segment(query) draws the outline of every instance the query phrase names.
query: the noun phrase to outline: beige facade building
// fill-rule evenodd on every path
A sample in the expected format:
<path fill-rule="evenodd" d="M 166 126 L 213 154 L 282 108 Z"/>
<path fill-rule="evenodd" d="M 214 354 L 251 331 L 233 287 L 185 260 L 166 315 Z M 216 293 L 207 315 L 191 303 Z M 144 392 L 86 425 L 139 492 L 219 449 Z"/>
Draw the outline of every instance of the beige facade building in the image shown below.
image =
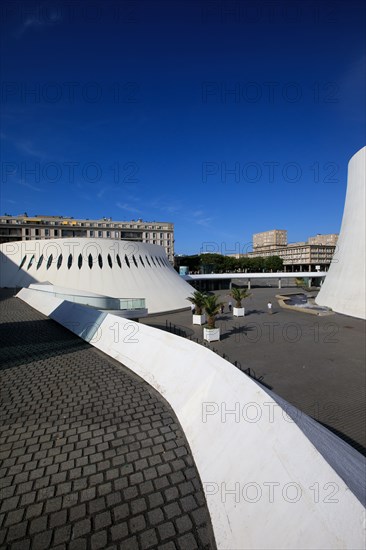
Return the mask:
<path fill-rule="evenodd" d="M 337 234 L 330 234 L 324 235 L 318 234 L 314 237 L 309 237 L 307 242 L 300 242 L 287 244 L 287 232 L 283 230 L 274 230 L 253 235 L 253 252 L 247 254 L 248 257 L 260 257 L 279 256 L 283 261 L 285 271 L 313 271 L 319 266 L 320 270 L 327 270 L 335 253 L 338 236 Z M 282 246 L 274 243 L 280 241 L 281 239 L 286 241 Z"/>
<path fill-rule="evenodd" d="M 300 242 L 302 243 L 294 243 L 290 244 L 285 247 L 273 247 L 269 250 L 263 250 L 250 253 L 246 256 L 251 257 L 261 257 L 265 258 L 271 256 L 279 256 L 283 261 L 284 267 L 284 271 L 315 271 L 318 265 L 320 270 L 327 270 L 331 262 L 336 249 L 336 247 L 331 245 L 317 245 Z"/>
<path fill-rule="evenodd" d="M 268 247 L 275 246 L 275 247 L 287 245 L 287 230 L 281 230 L 276 229 L 258 233 L 253 235 L 253 250 L 255 251 L 258 249 L 265 249 Z"/>
<path fill-rule="evenodd" d="M 314 244 L 329 245 L 336 246 L 338 238 L 338 234 L 317 234 L 317 235 L 313 237 L 309 237 L 307 242 L 310 244 Z"/>
<path fill-rule="evenodd" d="M 76 219 L 72 217 L 52 216 L 39 216 L 29 217 L 25 215 L 12 216 L 5 215 L 0 217 L 0 243 L 24 240 L 34 240 L 81 237 L 94 238 L 108 238 L 155 244 L 165 248 L 169 260 L 172 264 L 174 260 L 174 224 L 169 222 L 149 222 L 141 220 L 123 221 L 114 221 L 110 218 L 104 218 L 96 220 L 86 219 Z"/>

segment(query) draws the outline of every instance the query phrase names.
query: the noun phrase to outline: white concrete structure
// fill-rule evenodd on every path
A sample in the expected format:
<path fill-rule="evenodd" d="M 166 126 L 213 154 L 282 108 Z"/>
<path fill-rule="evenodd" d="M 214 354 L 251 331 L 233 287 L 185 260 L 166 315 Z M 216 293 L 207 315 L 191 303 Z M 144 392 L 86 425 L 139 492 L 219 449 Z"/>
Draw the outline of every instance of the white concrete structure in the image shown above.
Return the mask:
<path fill-rule="evenodd" d="M 192 294 L 193 288 L 181 278 L 169 263 L 163 248 L 157 245 L 107 239 L 74 238 L 64 239 L 29 241 L 20 241 L 12 243 L 0 244 L 0 287 L 27 287 L 33 283 L 49 283 L 58 287 L 93 293 L 113 298 L 144 298 L 149 313 L 156 313 L 177 310 L 190 307 L 187 297 Z"/>
<path fill-rule="evenodd" d="M 357 463 L 356 487 L 363 484 L 362 474 L 364 466 L 364 458 L 342 441 L 345 456 L 343 472 L 333 468 L 299 426 L 266 391 L 232 365 L 211 351 L 184 338 L 80 305 L 60 300 L 46 293 L 40 294 L 30 289 L 22 289 L 18 296 L 30 305 L 74 332 L 102 351 L 126 366 L 154 387 L 171 405 L 185 433 L 203 484 L 219 550 L 314 549 L 343 549 L 356 550 L 365 548 L 365 510 L 354 491 L 344 480 L 352 466 Z M 331 458 L 338 445 L 338 438 L 312 420 L 313 429 L 321 431 L 320 440 L 325 440 Z"/>
<path fill-rule="evenodd" d="M 331 308 L 335 311 L 343 314 L 364 319 L 366 318 L 365 273 L 365 210 L 366 202 L 365 198 L 366 174 L 366 147 L 362 147 L 351 159 L 348 166 L 348 181 L 346 198 L 341 229 L 336 250 L 328 274 L 316 300 L 319 305 L 324 305 Z"/>

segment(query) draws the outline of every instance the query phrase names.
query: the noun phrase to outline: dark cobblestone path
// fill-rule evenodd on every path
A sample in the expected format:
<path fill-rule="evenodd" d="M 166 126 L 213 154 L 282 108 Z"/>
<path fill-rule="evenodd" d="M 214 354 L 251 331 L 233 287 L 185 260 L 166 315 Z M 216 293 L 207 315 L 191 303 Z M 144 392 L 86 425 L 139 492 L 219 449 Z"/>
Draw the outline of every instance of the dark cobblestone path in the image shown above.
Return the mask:
<path fill-rule="evenodd" d="M 187 550 L 215 548 L 214 538 L 201 484 L 185 438 L 171 410 L 155 391 L 128 371 L 64 329 L 18 300 L 0 290 L 1 396 L 0 458 L 0 545 L 2 549 L 39 550 L 52 548 L 56 550 L 109 549 L 127 550 L 156 548 L 167 550 Z"/>

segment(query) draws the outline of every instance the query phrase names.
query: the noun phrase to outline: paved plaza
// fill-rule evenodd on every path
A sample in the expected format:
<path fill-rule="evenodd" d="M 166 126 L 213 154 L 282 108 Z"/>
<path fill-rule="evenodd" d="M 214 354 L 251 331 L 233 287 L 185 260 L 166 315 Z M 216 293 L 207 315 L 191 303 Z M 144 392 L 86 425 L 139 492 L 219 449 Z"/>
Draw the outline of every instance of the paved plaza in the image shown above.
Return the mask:
<path fill-rule="evenodd" d="M 0 548 L 14 550 L 55 550 L 110 549 L 127 550 L 157 548 L 164 550 L 216 549 L 201 483 L 186 440 L 172 410 L 153 389 L 129 371 L 55 323 L 12 296 L 12 292 L 4 290 L 0 292 L 1 353 L 0 502 Z"/>
<path fill-rule="evenodd" d="M 366 447 L 366 412 L 365 407 L 366 387 L 365 364 L 365 321 L 342 315 L 317 316 L 279 308 L 275 295 L 279 293 L 284 294 L 299 292 L 296 288 L 285 288 L 280 291 L 274 287 L 255 288 L 251 289 L 251 297 L 245 300 L 246 317 L 235 319 L 228 309 L 228 301 L 234 302 L 227 289 L 216 292 L 225 306 L 225 313 L 217 315 L 217 326 L 221 327 L 221 341 L 206 345 L 237 365 L 243 371 L 247 369 L 277 394 L 333 431 L 358 450 L 365 453 Z M 202 343 L 203 327 L 193 325 L 190 310 L 177 313 L 150 317 L 140 322 L 181 333 Z M 270 299 L 273 304 L 273 315 L 268 315 L 267 304 Z"/>

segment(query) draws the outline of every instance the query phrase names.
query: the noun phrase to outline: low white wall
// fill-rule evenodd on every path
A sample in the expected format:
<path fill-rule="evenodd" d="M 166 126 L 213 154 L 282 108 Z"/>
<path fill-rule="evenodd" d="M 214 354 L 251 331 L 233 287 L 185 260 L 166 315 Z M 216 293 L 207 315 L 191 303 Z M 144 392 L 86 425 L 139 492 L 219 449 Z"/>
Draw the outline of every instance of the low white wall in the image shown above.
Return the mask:
<path fill-rule="evenodd" d="M 263 549 L 363 549 L 365 539 L 364 508 L 303 433 L 266 392 L 232 365 L 211 351 L 190 341 L 153 328 L 44 295 L 40 296 L 29 289 L 23 289 L 18 296 L 30 305 L 87 340 L 96 347 L 123 364 L 149 383 L 169 402 L 175 412 L 187 438 L 204 487 L 218 548 L 224 550 Z"/>
<path fill-rule="evenodd" d="M 365 319 L 366 315 L 365 238 L 366 231 L 365 222 L 365 215 L 366 157 L 366 147 L 362 147 L 349 161 L 347 191 L 341 228 L 336 250 L 331 263 L 328 274 L 316 299 L 316 304 L 328 306 L 339 313 Z"/>

